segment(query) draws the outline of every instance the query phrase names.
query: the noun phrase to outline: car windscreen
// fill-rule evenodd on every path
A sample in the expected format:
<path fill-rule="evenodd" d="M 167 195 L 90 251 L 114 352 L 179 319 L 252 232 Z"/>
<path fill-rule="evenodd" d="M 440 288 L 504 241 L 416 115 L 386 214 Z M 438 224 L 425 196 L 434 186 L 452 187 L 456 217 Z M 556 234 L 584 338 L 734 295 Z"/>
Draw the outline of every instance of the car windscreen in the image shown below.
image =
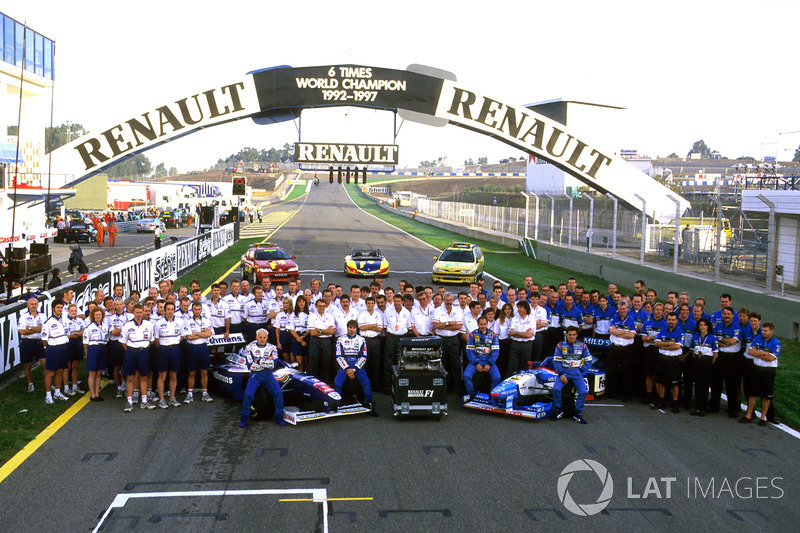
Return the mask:
<path fill-rule="evenodd" d="M 255 252 L 254 257 L 257 260 L 268 260 L 291 259 L 288 255 L 284 250 L 276 249 L 260 249 Z"/>
<path fill-rule="evenodd" d="M 473 252 L 469 250 L 445 250 L 439 259 L 439 261 L 460 262 L 474 262 Z"/>

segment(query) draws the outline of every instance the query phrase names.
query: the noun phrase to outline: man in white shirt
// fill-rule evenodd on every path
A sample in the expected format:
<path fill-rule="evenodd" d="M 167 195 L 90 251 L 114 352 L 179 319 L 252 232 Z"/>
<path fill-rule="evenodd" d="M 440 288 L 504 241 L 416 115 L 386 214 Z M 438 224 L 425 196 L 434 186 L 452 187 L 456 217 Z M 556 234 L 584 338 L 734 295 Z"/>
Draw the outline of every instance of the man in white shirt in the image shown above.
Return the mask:
<path fill-rule="evenodd" d="M 366 310 L 366 306 L 361 296 L 361 292 L 360 287 L 356 284 L 352 284 L 350 292 L 350 307 L 354 309 L 359 313 Z"/>
<path fill-rule="evenodd" d="M 179 407 L 180 403 L 175 397 L 177 390 L 177 374 L 180 369 L 181 360 L 180 343 L 185 334 L 185 324 L 183 320 L 175 317 L 175 304 L 167 301 L 164 305 L 164 316 L 158 320 L 154 327 L 154 338 L 158 348 L 157 367 L 158 376 L 157 387 L 159 398 L 159 407 L 164 409 L 170 406 Z M 169 371 L 169 386 L 170 398 L 168 403 L 164 396 L 166 376 Z"/>
<path fill-rule="evenodd" d="M 68 368 L 69 357 L 68 346 L 68 327 L 64 324 L 62 315 L 64 306 L 63 301 L 57 300 L 52 304 L 52 314 L 43 324 L 41 330 L 41 342 L 46 347 L 45 356 L 45 401 L 49 404 L 54 403 L 52 398 L 65 401 L 69 399 L 61 391 L 63 374 L 63 370 Z M 51 396 L 51 385 L 55 380 L 55 394 Z"/>
<path fill-rule="evenodd" d="M 546 309 L 539 304 L 541 296 L 536 290 L 530 294 L 531 316 L 535 325 L 535 332 L 533 344 L 533 352 L 532 356 L 534 361 L 541 361 L 550 355 L 542 354 L 543 340 L 544 334 L 549 324 Z"/>
<path fill-rule="evenodd" d="M 133 319 L 126 323 L 122 328 L 120 336 L 120 342 L 125 352 L 121 374 L 127 376 L 127 402 L 124 412 L 131 412 L 133 407 L 133 395 L 134 379 L 138 378 L 141 395 L 141 408 L 153 410 L 156 406 L 148 402 L 147 391 L 147 377 L 150 373 L 150 358 L 149 347 L 153 337 L 153 330 L 152 323 L 144 318 L 144 310 L 142 304 L 135 304 L 133 314 Z"/>
<path fill-rule="evenodd" d="M 433 320 L 433 305 L 430 303 L 428 295 L 425 291 L 420 291 L 417 295 L 417 300 L 418 304 L 413 310 L 411 314 L 412 324 L 412 330 L 416 336 L 427 336 L 433 334 L 432 322 Z"/>
<path fill-rule="evenodd" d="M 45 350 L 41 341 L 42 333 L 42 326 L 47 318 L 42 314 L 38 313 L 38 308 L 39 302 L 37 298 L 33 297 L 27 301 L 27 310 L 20 313 L 18 324 L 18 331 L 21 337 L 20 344 L 21 359 L 24 366 L 24 371 L 28 385 L 28 392 L 34 392 L 34 385 L 32 379 L 32 364 L 34 360 L 38 360 L 41 366 L 45 367 Z"/>
<path fill-rule="evenodd" d="M 461 358 L 459 346 L 459 333 L 463 325 L 463 313 L 459 307 L 453 305 L 454 296 L 449 291 L 444 294 L 443 305 L 435 309 L 432 322 L 433 332 L 443 338 L 442 351 L 442 358 L 448 372 L 450 387 L 454 389 L 460 387 L 462 381 Z"/>
<path fill-rule="evenodd" d="M 368 356 L 366 372 L 371 382 L 377 386 L 380 385 L 380 369 L 382 358 L 382 351 L 380 335 L 385 330 L 383 313 L 376 309 L 376 302 L 374 298 L 370 296 L 365 299 L 365 303 L 367 310 L 358 314 L 358 326 L 360 335 L 365 339 Z"/>
<path fill-rule="evenodd" d="M 347 323 L 351 320 L 358 320 L 359 313 L 350 307 L 350 299 L 347 295 L 343 295 L 340 301 L 341 308 L 334 311 L 335 327 L 336 327 L 335 336 L 337 339 L 342 336 L 347 334 Z"/>
<path fill-rule="evenodd" d="M 516 303 L 517 313 L 512 319 L 509 329 L 509 336 L 512 340 L 509 355 L 509 363 L 507 375 L 511 376 L 521 369 L 531 358 L 533 342 L 535 335 L 536 325 L 530 313 L 530 304 L 525 300 L 521 300 Z"/>
<path fill-rule="evenodd" d="M 336 331 L 334 315 L 325 312 L 325 301 L 319 298 L 315 303 L 316 309 L 309 313 L 308 328 L 310 338 L 309 347 L 309 364 L 308 369 L 310 374 L 323 381 L 329 381 L 331 377 L 333 357 L 332 345 L 330 340 Z"/>
<path fill-rule="evenodd" d="M 392 365 L 396 364 L 401 351 L 400 338 L 406 335 L 411 327 L 411 318 L 409 310 L 403 306 L 403 298 L 400 293 L 393 295 L 393 303 L 390 307 L 387 301 L 387 308 L 384 314 L 386 322 L 386 341 L 384 351 L 384 379 L 386 384 L 391 384 L 392 376 Z"/>
<path fill-rule="evenodd" d="M 268 313 L 267 303 L 264 299 L 262 289 L 260 285 L 253 286 L 253 299 L 245 303 L 243 316 L 247 324 L 249 341 L 255 340 L 256 331 L 261 328 L 266 329 L 268 320 L 267 311 Z"/>
<path fill-rule="evenodd" d="M 482 313 L 481 304 L 475 300 L 469 303 L 469 312 L 465 314 L 462 327 L 460 334 L 465 344 L 468 340 L 469 334 L 478 329 L 478 319 Z"/>
<path fill-rule="evenodd" d="M 223 300 L 228 306 L 230 316 L 229 325 L 229 333 L 245 333 L 246 329 L 243 316 L 244 306 L 248 299 L 240 293 L 240 282 L 237 278 L 230 282 L 230 293 L 225 296 Z"/>
<path fill-rule="evenodd" d="M 187 380 L 188 390 L 184 403 L 192 403 L 196 371 L 200 370 L 202 393 L 202 401 L 207 402 L 213 401 L 208 392 L 208 371 L 210 367 L 210 354 L 208 346 L 208 339 L 214 334 L 210 319 L 202 315 L 202 304 L 198 302 L 192 302 L 192 318 L 186 322 L 186 337 L 188 344 L 188 368 L 189 372 Z"/>

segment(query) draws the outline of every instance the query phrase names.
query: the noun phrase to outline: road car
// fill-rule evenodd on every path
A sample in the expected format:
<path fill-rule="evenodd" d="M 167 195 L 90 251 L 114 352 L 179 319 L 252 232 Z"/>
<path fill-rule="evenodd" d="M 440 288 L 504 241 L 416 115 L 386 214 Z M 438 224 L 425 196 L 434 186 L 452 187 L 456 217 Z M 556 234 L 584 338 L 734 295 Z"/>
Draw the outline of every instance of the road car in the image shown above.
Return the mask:
<path fill-rule="evenodd" d="M 159 226 L 163 232 L 166 228 L 165 223 L 161 220 L 157 218 L 145 218 L 137 221 L 136 226 L 137 233 L 144 232 L 155 232 Z"/>
<path fill-rule="evenodd" d="M 549 416 L 552 411 L 552 387 L 558 376 L 553 367 L 553 358 L 549 357 L 538 365 L 530 364 L 530 368 L 516 373 L 503 381 L 492 389 L 490 393 L 476 393 L 474 397 L 463 405 L 463 407 L 535 419 L 539 419 Z M 603 394 L 605 386 L 605 367 L 595 359 L 590 369 L 584 375 L 588 390 L 587 400 L 596 399 Z M 565 386 L 562 392 L 562 396 L 565 409 L 574 401 L 574 390 Z"/>
<path fill-rule="evenodd" d="M 241 258 L 241 271 L 242 279 L 248 279 L 260 284 L 265 276 L 270 278 L 272 282 L 286 282 L 299 277 L 299 269 L 294 260 L 296 256 L 290 256 L 280 247 L 273 243 L 260 243 L 252 245 Z"/>
<path fill-rule="evenodd" d="M 283 392 L 285 408 L 284 419 L 292 425 L 304 422 L 334 417 L 365 413 L 370 413 L 370 409 L 362 405 L 353 399 L 355 403 L 345 404 L 341 395 L 326 383 L 297 369 L 295 364 L 277 360 L 273 374 L 280 385 Z M 239 400 L 243 398 L 249 375 L 249 371 L 245 363 L 244 351 L 240 350 L 237 354 L 228 355 L 226 363 L 212 367 L 212 376 L 215 383 L 224 391 L 232 394 L 233 399 Z M 251 416 L 262 420 L 271 418 L 275 412 L 272 397 L 262 385 L 255 393 Z M 300 410 L 301 405 L 305 407 L 312 406 L 313 410 Z"/>
<path fill-rule="evenodd" d="M 83 222 L 73 222 L 70 227 L 66 229 L 65 240 L 67 243 L 72 242 L 82 242 L 80 241 L 90 242 L 96 239 L 97 232 L 91 224 L 87 224 Z"/>
<path fill-rule="evenodd" d="M 479 246 L 471 243 L 456 242 L 447 247 L 438 257 L 434 257 L 435 263 L 432 268 L 432 283 L 451 283 L 464 284 L 479 280 L 483 276 L 484 268 L 484 256 Z"/>
<path fill-rule="evenodd" d="M 379 276 L 384 277 L 388 276 L 389 270 L 389 263 L 385 258 L 379 249 L 353 249 L 351 253 L 344 258 L 344 272 L 347 277 L 370 277 Z"/>

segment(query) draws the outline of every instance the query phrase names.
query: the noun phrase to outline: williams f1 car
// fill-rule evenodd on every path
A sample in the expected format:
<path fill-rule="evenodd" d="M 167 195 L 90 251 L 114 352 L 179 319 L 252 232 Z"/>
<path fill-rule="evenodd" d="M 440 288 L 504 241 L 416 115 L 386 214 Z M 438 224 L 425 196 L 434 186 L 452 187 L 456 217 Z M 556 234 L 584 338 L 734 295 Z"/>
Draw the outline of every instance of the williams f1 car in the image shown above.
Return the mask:
<path fill-rule="evenodd" d="M 368 277 L 379 276 L 384 277 L 388 276 L 389 270 L 389 264 L 379 249 L 353 249 L 351 253 L 344 258 L 344 272 L 346 276 L 363 277 Z"/>
<path fill-rule="evenodd" d="M 297 370 L 296 364 L 277 360 L 273 374 L 280 385 L 283 393 L 285 406 L 284 420 L 293 425 L 303 422 L 327 418 L 364 413 L 369 414 L 371 410 L 358 403 L 344 405 L 342 396 L 326 383 L 306 373 Z M 242 350 L 237 354 L 229 355 L 225 364 L 213 366 L 212 377 L 224 392 L 231 393 L 234 400 L 242 400 L 247 384 L 249 373 Z M 254 396 L 251 416 L 256 419 L 270 419 L 274 413 L 274 406 L 272 397 L 264 387 L 259 387 Z M 312 404 L 320 409 L 303 411 L 294 406 Z"/>
<path fill-rule="evenodd" d="M 476 393 L 473 398 L 463 404 L 463 407 L 528 418 L 541 419 L 551 415 L 553 405 L 552 392 L 553 385 L 558 376 L 553 367 L 553 358 L 549 357 L 536 367 L 530 362 L 530 369 L 521 371 L 507 378 L 491 390 L 490 394 Z M 605 390 L 605 369 L 595 360 L 592 366 L 584 375 L 588 390 L 587 400 L 597 399 Z M 565 410 L 572 397 L 565 389 L 562 393 Z"/>

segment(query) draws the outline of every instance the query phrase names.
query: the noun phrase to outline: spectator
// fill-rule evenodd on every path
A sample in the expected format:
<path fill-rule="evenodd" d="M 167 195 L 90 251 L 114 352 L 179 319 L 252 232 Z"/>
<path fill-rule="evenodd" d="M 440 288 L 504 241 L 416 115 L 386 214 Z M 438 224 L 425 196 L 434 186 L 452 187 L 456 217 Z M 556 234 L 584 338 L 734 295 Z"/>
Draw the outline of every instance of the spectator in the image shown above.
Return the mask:
<path fill-rule="evenodd" d="M 46 289 L 50 290 L 58 287 L 62 285 L 62 281 L 60 277 L 60 272 L 61 272 L 59 268 L 54 268 L 52 271 L 52 278 L 48 284 Z"/>

